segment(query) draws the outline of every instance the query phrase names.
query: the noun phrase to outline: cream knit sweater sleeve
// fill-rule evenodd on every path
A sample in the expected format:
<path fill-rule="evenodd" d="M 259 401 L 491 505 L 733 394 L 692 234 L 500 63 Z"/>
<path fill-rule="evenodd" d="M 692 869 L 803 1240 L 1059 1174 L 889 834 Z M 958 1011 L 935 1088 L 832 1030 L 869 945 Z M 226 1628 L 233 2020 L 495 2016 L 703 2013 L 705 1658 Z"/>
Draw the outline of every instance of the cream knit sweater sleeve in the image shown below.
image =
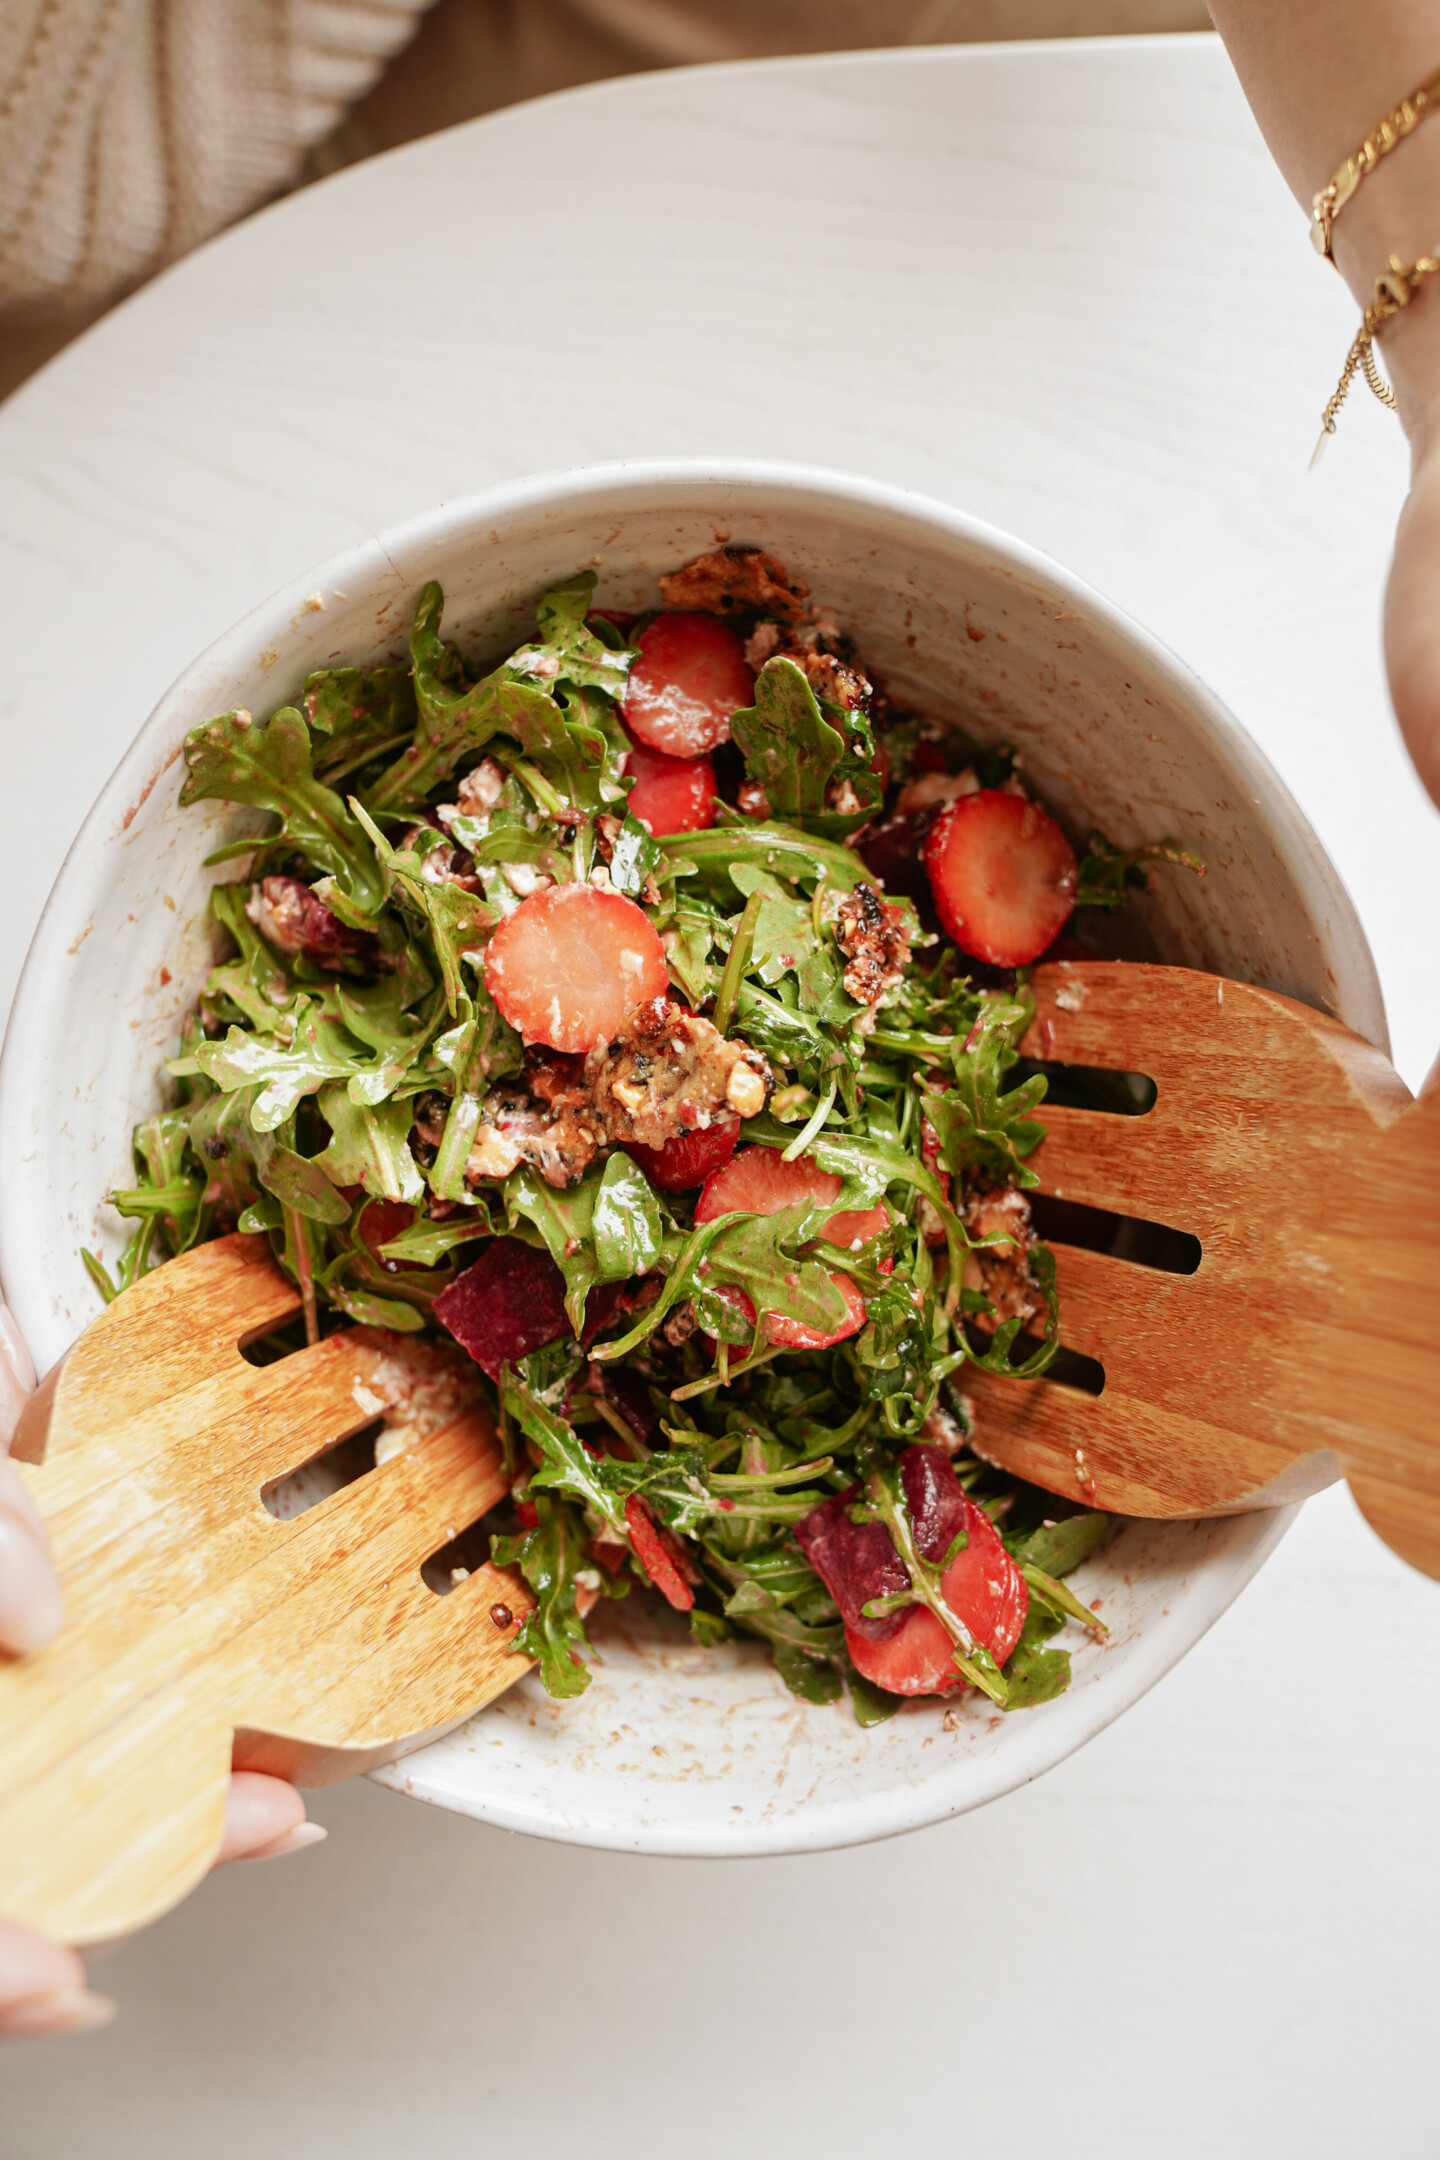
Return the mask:
<path fill-rule="evenodd" d="M 326 136 L 414 31 L 430 0 L 0 0 L 0 308 L 89 309 L 138 281 L 294 179 L 306 151 Z"/>

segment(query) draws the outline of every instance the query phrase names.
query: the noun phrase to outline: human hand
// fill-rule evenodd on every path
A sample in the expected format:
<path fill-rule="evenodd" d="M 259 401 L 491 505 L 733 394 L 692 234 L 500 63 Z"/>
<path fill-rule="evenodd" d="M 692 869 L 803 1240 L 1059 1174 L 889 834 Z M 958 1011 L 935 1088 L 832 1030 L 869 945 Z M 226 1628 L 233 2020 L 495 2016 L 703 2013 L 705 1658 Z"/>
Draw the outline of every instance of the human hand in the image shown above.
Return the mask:
<path fill-rule="evenodd" d="M 45 1524 L 7 1454 L 14 1427 L 35 1378 L 31 1363 L 8 1311 L 0 1304 L 0 1655 L 36 1651 L 53 1639 L 64 1623 L 63 1597 L 54 1572 Z M 0 2037 L 83 2031 L 108 2022 L 114 2016 L 114 2002 L 89 1990 L 79 1954 L 14 1923 L 0 1919 Z M 325 1829 L 306 1820 L 305 1803 L 296 1789 L 285 1781 L 256 1773 L 237 1773 L 231 1780 L 222 1842 L 215 1863 L 278 1857 L 324 1839 Z"/>

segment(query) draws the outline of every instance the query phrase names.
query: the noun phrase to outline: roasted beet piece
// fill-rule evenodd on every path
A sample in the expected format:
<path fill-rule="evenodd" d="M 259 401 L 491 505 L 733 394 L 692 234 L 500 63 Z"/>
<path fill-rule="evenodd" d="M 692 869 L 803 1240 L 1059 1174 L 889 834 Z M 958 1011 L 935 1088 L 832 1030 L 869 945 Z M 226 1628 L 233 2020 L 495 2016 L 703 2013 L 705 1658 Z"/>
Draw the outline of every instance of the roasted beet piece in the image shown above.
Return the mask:
<path fill-rule="evenodd" d="M 304 952 L 324 964 L 349 956 L 376 961 L 381 951 L 376 936 L 347 927 L 304 881 L 290 875 L 277 875 L 265 877 L 253 891 L 246 911 L 268 939 L 289 954 Z"/>
<path fill-rule="evenodd" d="M 858 842 L 858 851 L 867 866 L 881 882 L 888 897 L 906 896 L 916 903 L 924 918 L 933 915 L 932 893 L 924 864 L 924 847 L 935 812 L 923 811 L 911 816 L 893 814 L 869 830 Z"/>
<path fill-rule="evenodd" d="M 512 1237 L 495 1240 L 435 1301 L 434 1315 L 491 1378 L 498 1381 L 501 1369 L 571 1332 L 564 1307 L 565 1281 L 551 1255 Z"/>
<path fill-rule="evenodd" d="M 601 1367 L 603 1392 L 606 1399 L 626 1421 L 643 1445 L 648 1445 L 658 1429 L 658 1415 L 650 1399 L 650 1392 L 641 1375 L 633 1371 L 606 1365 Z M 587 1332 L 590 1313 L 587 1306 Z"/>
<path fill-rule="evenodd" d="M 908 1607 L 878 1618 L 865 1617 L 861 1609 L 867 1601 L 910 1588 L 910 1578 L 885 1526 L 877 1521 L 860 1525 L 850 1522 L 849 1509 L 861 1497 L 858 1487 L 824 1503 L 796 1523 L 794 1533 L 804 1553 L 837 1604 L 848 1628 L 872 1641 L 885 1641 L 898 1634 L 906 1621 Z"/>
<path fill-rule="evenodd" d="M 942 1561 L 959 1532 L 969 1527 L 970 1508 L 965 1495 L 957 1479 L 949 1456 L 939 1447 L 918 1444 L 907 1447 L 901 1458 L 901 1480 L 919 1554 L 934 1565 Z"/>

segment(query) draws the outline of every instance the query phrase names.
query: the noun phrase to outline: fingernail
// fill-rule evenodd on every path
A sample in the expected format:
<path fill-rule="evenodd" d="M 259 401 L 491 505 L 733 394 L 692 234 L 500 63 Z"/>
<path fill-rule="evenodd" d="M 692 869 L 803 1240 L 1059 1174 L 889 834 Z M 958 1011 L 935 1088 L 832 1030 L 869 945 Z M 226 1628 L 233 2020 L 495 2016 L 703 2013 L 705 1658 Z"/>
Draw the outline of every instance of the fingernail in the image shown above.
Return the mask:
<path fill-rule="evenodd" d="M 301 1823 L 270 1844 L 243 1856 L 246 1861 L 262 1861 L 286 1856 L 325 1840 L 328 1834 L 324 1826 L 309 1820 Z"/>
<path fill-rule="evenodd" d="M 13 2037 L 56 2035 L 96 2029 L 111 2022 L 116 2014 L 116 2005 L 112 1999 L 79 1987 L 64 1987 L 26 1998 L 0 2007 L 0 2036 Z"/>
<path fill-rule="evenodd" d="M 0 1645 L 16 1652 L 34 1651 L 46 1645 L 60 1632 L 65 1618 L 63 1596 L 48 1556 L 32 1528 L 9 1510 L 0 1506 Z"/>

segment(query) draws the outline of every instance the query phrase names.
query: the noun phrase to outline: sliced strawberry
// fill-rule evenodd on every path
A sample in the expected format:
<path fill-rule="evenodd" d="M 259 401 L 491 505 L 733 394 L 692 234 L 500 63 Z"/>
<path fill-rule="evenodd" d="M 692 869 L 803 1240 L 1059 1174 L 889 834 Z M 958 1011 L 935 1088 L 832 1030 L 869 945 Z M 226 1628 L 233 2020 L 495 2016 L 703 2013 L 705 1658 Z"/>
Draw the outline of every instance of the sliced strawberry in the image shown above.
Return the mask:
<path fill-rule="evenodd" d="M 835 1331 L 825 1332 L 778 1310 L 766 1312 L 763 1340 L 777 1347 L 808 1350 L 829 1348 L 859 1331 L 865 1323 L 866 1311 L 863 1297 L 849 1277 L 836 1273 L 830 1279 L 842 1295 L 847 1309 L 845 1318 Z M 757 1316 L 752 1300 L 738 1285 L 728 1284 L 716 1287 L 712 1293 L 738 1313 L 752 1336 Z"/>
<path fill-rule="evenodd" d="M 624 719 L 631 732 L 650 748 L 676 758 L 696 758 L 727 739 L 731 713 L 753 702 L 754 676 L 744 659 L 743 645 L 736 633 L 713 617 L 702 613 L 665 613 L 655 617 L 638 638 L 639 657 L 632 667 L 623 708 Z"/>
<path fill-rule="evenodd" d="M 660 1527 L 655 1524 L 638 1495 L 631 1494 L 626 1503 L 625 1516 L 632 1546 L 654 1585 L 675 1609 L 684 1611 L 694 1607 L 694 1594 L 679 1572 Z"/>
<path fill-rule="evenodd" d="M 667 756 L 647 746 L 632 735 L 625 773 L 635 781 L 627 798 L 627 808 L 657 836 L 709 829 L 714 822 L 716 775 L 708 757 L 683 758 Z"/>
<path fill-rule="evenodd" d="M 624 896 L 589 885 L 565 883 L 535 892 L 500 926 L 485 952 L 485 981 L 498 1009 L 527 1043 L 541 1043 L 564 1053 L 581 1053 L 618 1036 L 625 1022 L 641 1005 L 665 994 L 669 980 L 663 948 L 652 924 L 638 905 Z"/>
<path fill-rule="evenodd" d="M 411 1203 L 380 1198 L 371 1201 L 362 1211 L 358 1225 L 359 1236 L 380 1268 L 389 1273 L 398 1272 L 402 1263 L 384 1257 L 381 1248 L 390 1241 L 397 1238 L 413 1224 L 417 1211 Z"/>
<path fill-rule="evenodd" d="M 703 1185 L 708 1177 L 733 1156 L 740 1128 L 738 1120 L 713 1123 L 707 1128 L 680 1135 L 656 1149 L 633 1141 L 625 1143 L 626 1149 L 653 1185 L 668 1193 L 689 1190 Z"/>
<path fill-rule="evenodd" d="M 849 1522 L 854 1492 L 823 1504 L 796 1525 L 796 1537 L 842 1612 L 848 1653 L 860 1674 L 890 1692 L 907 1695 L 948 1693 L 963 1684 L 952 1662 L 952 1639 L 935 1615 L 923 1606 L 909 1606 L 875 1619 L 864 1614 L 864 1604 L 907 1587 L 908 1575 L 883 1524 Z M 918 1551 L 934 1564 L 942 1560 L 963 1527 L 968 1542 L 941 1579 L 942 1597 L 972 1635 L 1002 1666 L 1018 1640 L 1029 1606 L 1024 1578 L 1004 1548 L 987 1514 L 966 1497 L 943 1450 L 913 1445 L 901 1457 L 901 1475 Z"/>
<path fill-rule="evenodd" d="M 695 1209 L 697 1225 L 734 1211 L 767 1216 L 808 1201 L 824 1202 L 837 1198 L 843 1185 L 840 1177 L 823 1171 L 808 1157 L 787 1164 L 781 1150 L 749 1146 L 741 1150 L 707 1178 Z M 837 1330 L 827 1334 L 776 1309 L 765 1314 L 765 1332 L 768 1342 L 790 1348 L 827 1348 L 855 1333 L 865 1324 L 864 1298 L 847 1275 L 837 1273 L 830 1278 L 846 1302 L 847 1315 Z M 877 1236 L 888 1227 L 889 1218 L 883 1206 L 868 1210 L 840 1210 L 824 1223 L 819 1234 L 837 1244 L 851 1247 Z M 754 1325 L 754 1305 L 744 1292 L 736 1288 L 722 1294 Z"/>
<path fill-rule="evenodd" d="M 824 1171 L 808 1156 L 786 1163 L 781 1150 L 754 1146 L 741 1150 L 707 1180 L 696 1209 L 695 1221 L 700 1224 L 732 1210 L 767 1216 L 810 1201 L 821 1203 L 838 1197 L 843 1185 L 839 1176 Z M 867 1210 L 841 1210 L 830 1217 L 820 1233 L 834 1243 L 850 1246 L 858 1236 L 862 1243 L 886 1230 L 889 1219 L 883 1206 Z"/>
<path fill-rule="evenodd" d="M 1073 850 L 1055 822 L 1033 802 L 1001 790 L 984 790 L 957 800 L 936 819 L 926 843 L 925 864 L 940 921 L 962 951 L 1000 968 L 1028 964 L 1046 949 L 1074 910 L 1077 869 Z"/>

